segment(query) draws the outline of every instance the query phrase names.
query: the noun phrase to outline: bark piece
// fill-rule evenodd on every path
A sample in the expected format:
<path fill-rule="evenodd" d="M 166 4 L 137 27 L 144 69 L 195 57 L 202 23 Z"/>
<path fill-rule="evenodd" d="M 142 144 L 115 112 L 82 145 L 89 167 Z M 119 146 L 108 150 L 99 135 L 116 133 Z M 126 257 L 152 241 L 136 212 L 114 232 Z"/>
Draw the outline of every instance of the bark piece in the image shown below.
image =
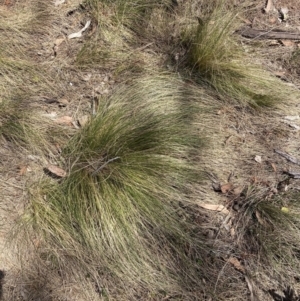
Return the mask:
<path fill-rule="evenodd" d="M 247 38 L 266 39 L 277 39 L 284 40 L 282 39 L 295 40 L 300 40 L 300 35 L 299 33 L 283 31 L 274 31 L 270 30 L 270 31 L 256 29 L 248 27 L 244 27 L 238 31 L 242 36 Z"/>

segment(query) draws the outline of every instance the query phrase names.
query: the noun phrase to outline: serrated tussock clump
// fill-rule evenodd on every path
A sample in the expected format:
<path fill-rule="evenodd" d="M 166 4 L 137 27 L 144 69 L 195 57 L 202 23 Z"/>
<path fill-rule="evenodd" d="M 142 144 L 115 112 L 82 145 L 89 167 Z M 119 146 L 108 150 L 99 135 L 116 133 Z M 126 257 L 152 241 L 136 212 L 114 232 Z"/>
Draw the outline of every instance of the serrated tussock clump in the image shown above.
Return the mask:
<path fill-rule="evenodd" d="M 202 142 L 193 132 L 188 113 L 191 109 L 185 100 L 180 81 L 162 76 L 157 78 L 141 79 L 116 93 L 109 99 L 101 100 L 98 112 L 86 126 L 71 139 L 63 151 L 69 175 L 59 184 L 41 183 L 38 193 L 34 188 L 29 212 L 26 219 L 43 238 L 49 252 L 56 255 L 61 266 L 68 266 L 72 261 L 72 269 L 85 269 L 97 281 L 104 283 L 109 287 L 118 283 L 123 290 L 129 285 L 138 290 L 145 289 L 156 293 L 160 290 L 182 292 L 190 286 L 197 285 L 201 248 L 201 243 L 189 233 L 188 221 L 182 221 L 177 213 L 179 201 L 184 202 L 188 184 L 199 179 L 199 172 L 189 158 L 191 154 L 199 152 Z M 187 254 L 186 249 L 193 249 L 193 259 Z M 100 274 L 103 270 L 107 271 L 107 275 Z M 107 281 L 111 277 L 114 283 Z"/>

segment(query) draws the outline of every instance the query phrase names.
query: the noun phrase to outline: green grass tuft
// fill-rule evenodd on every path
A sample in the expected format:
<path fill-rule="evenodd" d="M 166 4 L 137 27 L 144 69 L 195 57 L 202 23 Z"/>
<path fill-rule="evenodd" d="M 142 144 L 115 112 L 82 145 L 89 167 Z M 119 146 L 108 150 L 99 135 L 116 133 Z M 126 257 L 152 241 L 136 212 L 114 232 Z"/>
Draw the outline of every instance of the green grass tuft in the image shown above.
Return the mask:
<path fill-rule="evenodd" d="M 157 293 L 161 290 L 168 292 L 180 292 L 197 283 L 201 245 L 198 240 L 190 235 L 187 221 L 181 221 L 177 213 L 179 200 L 184 203 L 187 184 L 199 179 L 199 172 L 188 156 L 196 153 L 203 142 L 196 136 L 192 134 L 191 122 L 187 117 L 190 110 L 188 103 L 184 101 L 179 81 L 162 77 L 158 79 L 143 79 L 117 92 L 109 100 L 102 100 L 97 115 L 77 134 L 70 140 L 63 152 L 64 159 L 68 162 L 68 177 L 59 184 L 40 184 L 40 191 L 32 196 L 31 207 L 31 216 L 23 220 L 32 221 L 35 231 L 44 234 L 46 248 L 58 256 L 56 260 L 67 266 L 72 262 L 72 268 L 84 269 L 98 281 L 105 283 L 112 276 L 113 282 L 108 282 L 106 290 L 119 283 L 121 289 L 131 286 L 138 290 L 144 289 Z M 195 258 L 191 259 L 186 252 L 187 249 L 195 249 Z"/>
<path fill-rule="evenodd" d="M 238 229 L 238 241 L 241 246 L 241 250 L 251 256 L 255 256 L 260 262 L 253 262 L 257 269 L 259 263 L 263 268 L 272 267 L 272 271 L 284 278 L 288 279 L 299 267 L 299 248 L 300 220 L 298 200 L 299 200 L 299 193 L 289 193 L 286 195 L 281 195 L 270 197 L 270 192 L 266 189 L 260 189 L 258 190 L 253 187 L 250 187 L 245 190 L 243 205 L 236 219 L 236 229 Z M 287 210 L 282 209 L 285 206 Z"/>
<path fill-rule="evenodd" d="M 270 106 L 280 100 L 279 91 L 277 85 L 282 86 L 278 80 L 263 70 L 260 66 L 253 64 L 243 50 L 235 38 L 234 33 L 239 27 L 239 23 L 237 20 L 237 11 L 226 9 L 224 1 L 216 1 L 213 8 L 209 14 L 203 20 L 199 19 L 198 24 L 194 24 L 186 27 L 183 34 L 183 40 L 187 48 L 186 58 L 184 63 L 188 66 L 192 74 L 199 82 L 212 88 L 226 99 L 255 107 Z"/>

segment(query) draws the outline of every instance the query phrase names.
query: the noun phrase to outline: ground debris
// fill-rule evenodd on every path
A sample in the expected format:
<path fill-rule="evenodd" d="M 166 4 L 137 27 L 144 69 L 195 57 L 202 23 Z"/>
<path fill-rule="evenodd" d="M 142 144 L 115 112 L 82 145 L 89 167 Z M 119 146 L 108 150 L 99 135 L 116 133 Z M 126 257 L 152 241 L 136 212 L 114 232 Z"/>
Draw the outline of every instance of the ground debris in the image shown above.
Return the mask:
<path fill-rule="evenodd" d="M 273 4 L 272 0 L 268 0 L 267 3 L 266 7 L 264 8 L 264 12 L 267 13 L 269 13 L 273 7 Z"/>
<path fill-rule="evenodd" d="M 296 32 L 278 31 L 268 30 L 261 30 L 248 27 L 244 27 L 238 31 L 242 36 L 247 38 L 264 39 L 277 39 L 281 40 L 285 39 L 292 40 L 300 40 L 300 34 Z"/>
<path fill-rule="evenodd" d="M 75 33 L 70 34 L 68 37 L 68 39 L 78 38 L 82 37 L 83 32 L 87 30 L 86 29 L 90 26 L 91 22 L 90 20 L 88 21 L 87 21 L 84 27 L 79 31 Z"/>
<path fill-rule="evenodd" d="M 55 165 L 50 165 L 50 164 L 44 169 L 45 173 L 54 178 L 63 178 L 67 176 L 67 175 L 66 171 L 65 171 L 57 166 Z"/>
<path fill-rule="evenodd" d="M 284 152 L 277 149 L 274 149 L 275 153 L 276 153 L 287 159 L 289 161 L 295 164 L 300 165 L 300 160 L 299 160 L 296 158 Z"/>
<path fill-rule="evenodd" d="M 283 290 L 284 297 L 276 293 L 274 289 L 268 291 L 271 296 L 273 297 L 274 301 L 300 301 L 300 296 L 295 296 L 295 293 L 293 289 L 289 286 L 288 285 L 287 289 Z"/>
<path fill-rule="evenodd" d="M 213 211 L 217 211 L 225 214 L 229 214 L 229 211 L 225 206 L 216 204 L 209 204 L 199 203 L 199 206 L 205 209 L 211 210 Z"/>
<path fill-rule="evenodd" d="M 231 256 L 227 261 L 234 266 L 235 269 L 244 274 L 245 272 L 245 268 L 239 260 L 235 257 L 233 257 Z"/>
<path fill-rule="evenodd" d="M 295 171 L 283 171 L 283 173 L 284 173 L 295 179 L 300 179 L 300 172 L 298 171 L 299 172 Z"/>

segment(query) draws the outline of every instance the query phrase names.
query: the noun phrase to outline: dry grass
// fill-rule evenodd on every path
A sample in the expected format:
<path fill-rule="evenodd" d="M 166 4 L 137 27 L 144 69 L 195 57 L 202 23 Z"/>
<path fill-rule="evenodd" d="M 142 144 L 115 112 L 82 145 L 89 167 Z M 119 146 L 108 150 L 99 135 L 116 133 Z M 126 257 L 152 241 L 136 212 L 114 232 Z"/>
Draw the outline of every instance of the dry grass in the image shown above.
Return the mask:
<path fill-rule="evenodd" d="M 253 64 L 252 58 L 247 56 L 232 33 L 239 25 L 231 5 L 223 2 L 185 1 L 106 1 L 86 0 L 73 15 L 67 16 L 69 3 L 60 7 L 63 11 L 58 18 L 50 2 L 29 1 L 17 3 L 8 12 L 0 8 L 1 39 L 0 44 L 0 133 L 6 142 L 27 154 L 39 154 L 45 162 L 57 164 L 67 170 L 69 176 L 59 180 L 49 179 L 42 172 L 44 165 L 38 162 L 33 179 L 23 180 L 22 185 L 28 189 L 26 209 L 12 239 L 19 244 L 21 268 L 10 274 L 8 281 L 14 289 L 6 292 L 7 300 L 26 299 L 55 300 L 75 299 L 90 300 L 201 300 L 208 297 L 217 300 L 244 300 L 248 297 L 243 275 L 238 273 L 227 262 L 228 252 L 237 251 L 233 256 L 251 255 L 249 265 L 253 271 L 263 265 L 272 274 L 293 275 L 298 267 L 298 223 L 297 194 L 270 198 L 265 188 L 247 189 L 241 197 L 244 205 L 235 213 L 236 241 L 228 241 L 228 233 L 222 233 L 222 221 L 200 210 L 193 200 L 201 198 L 206 187 L 200 182 L 202 159 L 207 167 L 212 158 L 202 158 L 201 148 L 209 142 L 199 137 L 213 135 L 216 126 L 214 113 L 219 112 L 219 105 L 233 104 L 239 108 L 271 106 L 281 99 L 289 100 L 289 90 L 280 91 L 281 83 Z M 71 103 L 59 113 L 78 117 L 91 112 L 87 99 L 91 99 L 94 105 L 99 101 L 98 111 L 85 126 L 76 131 L 41 119 L 41 112 L 50 112 L 59 108 L 39 102 L 44 96 L 70 98 Z M 92 25 L 81 40 L 65 40 L 54 57 L 52 49 L 54 40 L 76 30 L 80 19 L 84 24 L 88 18 L 92 20 Z M 95 97 L 97 83 L 92 76 L 109 71 L 116 80 L 110 97 Z M 206 235 L 206 221 L 209 227 L 219 227 L 220 235 L 212 242 Z M 37 55 L 45 41 L 47 56 Z M 52 148 L 57 142 L 62 152 L 53 154 Z M 82 75 L 91 75 L 93 80 L 82 80 Z M 281 210 L 283 204 L 289 208 L 288 214 Z M 38 182 L 31 183 L 38 176 Z M 216 96 L 213 100 L 208 94 Z"/>
<path fill-rule="evenodd" d="M 286 285 L 293 285 L 299 266 L 299 207 L 298 205 L 299 193 L 291 191 L 281 195 L 272 195 L 269 188 L 249 186 L 242 193 L 238 201 L 240 208 L 236 214 L 233 222 L 236 233 L 236 242 L 238 246 L 240 258 L 247 258 L 248 269 L 252 277 L 258 281 L 262 275 L 268 275 L 273 274 L 272 279 L 283 283 Z M 265 289 L 270 289 L 268 282 L 261 286 Z"/>

